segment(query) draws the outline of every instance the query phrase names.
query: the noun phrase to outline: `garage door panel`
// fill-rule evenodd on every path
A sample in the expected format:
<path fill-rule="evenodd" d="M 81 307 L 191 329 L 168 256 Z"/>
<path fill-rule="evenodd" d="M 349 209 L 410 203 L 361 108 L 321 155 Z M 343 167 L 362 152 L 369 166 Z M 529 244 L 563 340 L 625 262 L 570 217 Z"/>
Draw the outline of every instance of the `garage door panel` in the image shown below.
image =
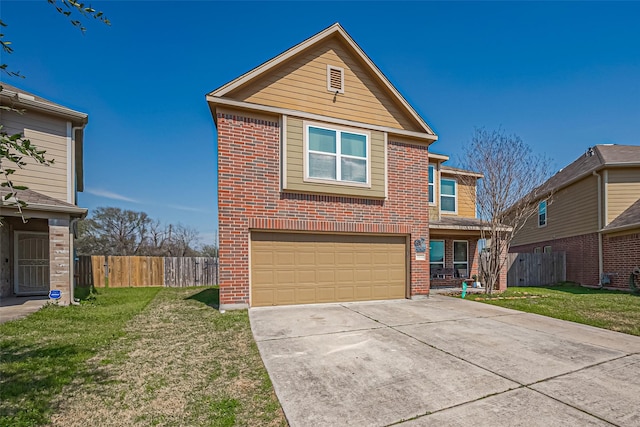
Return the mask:
<path fill-rule="evenodd" d="M 276 289 L 274 292 L 276 296 L 276 300 L 270 304 L 263 304 L 266 305 L 287 305 L 296 304 L 296 294 L 295 289 L 291 288 L 283 288 L 281 289 Z"/>
<path fill-rule="evenodd" d="M 295 285 L 296 281 L 295 279 L 295 275 L 294 271 L 288 271 L 276 270 L 273 275 L 275 277 L 274 282 L 283 285 Z"/>
<path fill-rule="evenodd" d="M 298 270 L 297 273 L 297 283 L 300 284 L 310 284 L 317 283 L 317 270 L 313 269 L 304 269 L 302 270 Z"/>
<path fill-rule="evenodd" d="M 313 303 L 317 301 L 317 295 L 316 288 L 312 287 L 307 287 L 301 288 L 296 289 L 296 303 L 300 304 Z"/>
<path fill-rule="evenodd" d="M 373 290 L 371 286 L 356 286 L 355 289 L 356 299 L 361 300 L 368 300 L 372 299 L 373 295 Z"/>
<path fill-rule="evenodd" d="M 295 253 L 291 251 L 292 252 L 286 251 L 280 251 L 276 252 L 273 252 L 274 266 L 279 267 L 293 267 L 295 264 Z"/>
<path fill-rule="evenodd" d="M 295 256 L 296 256 L 296 266 L 308 266 L 315 267 L 317 262 L 317 254 L 315 251 L 309 250 L 304 251 L 300 250 L 302 251 L 297 252 Z"/>
<path fill-rule="evenodd" d="M 335 288 L 333 287 L 319 287 L 317 290 L 317 294 L 318 302 L 332 302 L 336 301 L 336 295 Z"/>
<path fill-rule="evenodd" d="M 336 300 L 339 301 L 351 301 L 355 300 L 354 297 L 354 287 L 352 286 L 337 286 L 336 289 Z"/>
<path fill-rule="evenodd" d="M 359 283 L 366 282 L 364 283 L 370 282 L 375 279 L 374 278 L 372 274 L 372 270 L 370 268 L 368 269 L 356 269 L 355 272 L 356 282 Z"/>
<path fill-rule="evenodd" d="M 352 283 L 355 279 L 355 275 L 353 270 L 351 269 L 346 269 L 343 268 L 336 270 L 336 282 L 341 283 Z"/>
<path fill-rule="evenodd" d="M 296 304 L 398 298 L 404 298 L 406 291 L 406 251 L 405 236 L 311 234 L 252 232 L 251 253 L 251 306 Z"/>
<path fill-rule="evenodd" d="M 345 251 L 347 250 L 336 250 L 335 266 L 353 266 L 355 263 L 355 258 L 353 250 Z"/>

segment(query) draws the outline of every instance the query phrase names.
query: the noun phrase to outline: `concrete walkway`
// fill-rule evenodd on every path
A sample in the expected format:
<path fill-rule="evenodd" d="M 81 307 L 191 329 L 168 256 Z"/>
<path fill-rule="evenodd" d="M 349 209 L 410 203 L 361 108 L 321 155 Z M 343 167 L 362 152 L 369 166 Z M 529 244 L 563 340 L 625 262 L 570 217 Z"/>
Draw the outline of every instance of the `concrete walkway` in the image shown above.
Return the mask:
<path fill-rule="evenodd" d="M 395 424 L 403 426 L 640 426 L 640 338 L 578 324 L 444 296 L 435 296 L 421 301 L 400 300 L 381 302 L 254 308 L 249 311 L 253 333 L 281 404 L 291 426 L 385 426 Z"/>
<path fill-rule="evenodd" d="M 25 317 L 43 307 L 49 300 L 48 296 L 32 296 L 28 297 L 16 297 L 0 298 L 0 323 L 18 319 Z"/>

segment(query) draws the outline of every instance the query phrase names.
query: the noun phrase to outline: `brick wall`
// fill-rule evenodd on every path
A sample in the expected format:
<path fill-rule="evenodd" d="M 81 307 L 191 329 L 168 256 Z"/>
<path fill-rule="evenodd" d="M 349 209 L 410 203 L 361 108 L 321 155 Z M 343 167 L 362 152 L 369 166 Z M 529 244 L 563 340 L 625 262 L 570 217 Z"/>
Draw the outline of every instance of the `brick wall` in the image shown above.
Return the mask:
<path fill-rule="evenodd" d="M 597 232 L 583 235 L 540 242 L 533 244 L 514 246 L 510 248 L 510 252 L 515 253 L 533 253 L 535 247 L 551 246 L 553 252 L 560 252 L 564 251 L 566 254 L 566 280 L 585 285 L 595 285 L 599 284 L 598 250 L 598 237 Z"/>
<path fill-rule="evenodd" d="M 50 290 L 61 290 L 61 297 L 57 302 L 61 305 L 69 305 L 74 297 L 71 295 L 72 289 L 72 272 L 70 264 L 70 237 L 68 221 L 66 225 L 49 225 L 49 241 L 50 263 Z"/>
<path fill-rule="evenodd" d="M 344 232 L 391 233 L 408 235 L 412 241 L 422 237 L 428 240 L 428 202 L 426 189 L 428 156 L 427 147 L 396 142 L 390 137 L 387 156 L 388 172 L 388 200 L 381 200 L 310 194 L 280 193 L 280 127 L 277 119 L 249 117 L 245 114 L 217 113 L 217 118 L 219 160 L 218 177 L 220 256 L 220 302 L 224 305 L 247 305 L 249 301 L 249 243 L 250 229 L 275 230 L 306 230 L 322 232 Z M 427 294 L 429 290 L 429 275 L 428 252 L 425 261 L 415 261 L 415 247 L 410 244 L 410 292 L 411 296 Z"/>
<path fill-rule="evenodd" d="M 610 274 L 612 287 L 629 288 L 629 277 L 631 273 L 636 267 L 640 267 L 640 233 L 637 232 L 619 236 L 603 236 L 603 251 L 604 273 Z"/>

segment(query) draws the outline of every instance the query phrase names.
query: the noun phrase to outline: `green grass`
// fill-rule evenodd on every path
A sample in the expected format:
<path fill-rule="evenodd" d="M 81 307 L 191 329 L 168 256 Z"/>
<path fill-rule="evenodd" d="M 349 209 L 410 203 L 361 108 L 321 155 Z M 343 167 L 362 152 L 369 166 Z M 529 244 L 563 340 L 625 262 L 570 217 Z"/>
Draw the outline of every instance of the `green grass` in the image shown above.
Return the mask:
<path fill-rule="evenodd" d="M 0 425 L 29 426 L 45 424 L 49 419 L 51 399 L 76 377 L 85 375 L 84 363 L 112 341 L 122 336 L 125 324 L 154 298 L 161 288 L 136 288 L 132 289 L 103 289 L 85 299 L 80 306 L 61 307 L 47 306 L 26 318 L 0 325 Z"/>
<path fill-rule="evenodd" d="M 71 425 L 150 426 L 233 426 L 284 426 L 286 421 L 252 336 L 247 310 L 232 311 L 222 314 L 215 309 L 219 302 L 219 290 L 213 287 L 201 288 L 155 288 L 99 289 L 97 293 L 84 293 L 82 305 L 63 308 L 47 307 L 25 319 L 0 325 L 0 426 Z"/>
<path fill-rule="evenodd" d="M 618 291 L 602 290 L 586 288 L 572 283 L 563 283 L 555 286 L 545 287 L 524 287 L 510 288 L 502 294 L 495 294 L 491 296 L 483 294 L 475 294 L 467 296 L 468 299 L 518 310 L 576 322 L 620 332 L 640 336 L 640 296 Z"/>

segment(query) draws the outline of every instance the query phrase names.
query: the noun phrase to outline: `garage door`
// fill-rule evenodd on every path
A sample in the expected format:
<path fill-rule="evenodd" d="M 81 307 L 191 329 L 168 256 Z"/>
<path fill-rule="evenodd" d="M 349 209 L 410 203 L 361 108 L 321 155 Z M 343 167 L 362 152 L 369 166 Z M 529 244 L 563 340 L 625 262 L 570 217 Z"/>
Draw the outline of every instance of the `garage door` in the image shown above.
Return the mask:
<path fill-rule="evenodd" d="M 253 232 L 251 246 L 251 306 L 260 306 L 391 299 L 404 298 L 406 294 L 406 241 L 404 236 L 372 236 Z"/>

